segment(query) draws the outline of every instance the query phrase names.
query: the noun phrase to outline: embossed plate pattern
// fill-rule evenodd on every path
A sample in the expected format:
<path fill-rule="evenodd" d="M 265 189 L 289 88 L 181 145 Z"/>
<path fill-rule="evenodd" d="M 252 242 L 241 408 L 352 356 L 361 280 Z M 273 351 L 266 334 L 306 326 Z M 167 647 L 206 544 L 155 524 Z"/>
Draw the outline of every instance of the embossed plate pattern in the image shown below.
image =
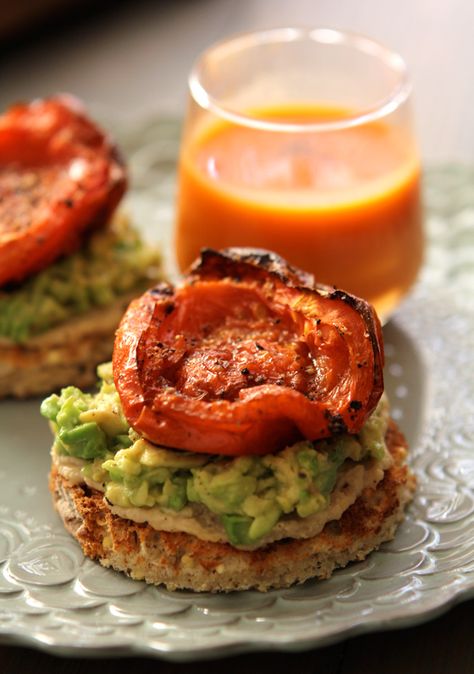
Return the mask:
<path fill-rule="evenodd" d="M 395 539 L 364 561 L 337 572 L 332 579 L 265 594 L 246 592 L 223 596 L 167 591 L 135 582 L 83 558 L 78 546 L 64 531 L 51 506 L 47 486 L 49 430 L 38 414 L 38 401 L 0 403 L 0 640 L 11 643 L 22 643 L 68 655 L 141 654 L 184 660 L 261 649 L 295 650 L 324 644 L 363 631 L 414 624 L 447 608 L 453 601 L 474 596 L 474 379 L 472 373 L 474 333 L 474 170 L 447 167 L 427 172 L 426 181 L 430 246 L 426 266 L 418 286 L 385 330 L 387 357 L 386 379 L 394 415 L 407 434 L 412 448 L 410 460 L 420 482 L 415 500 Z M 169 250 L 178 126 L 173 121 L 154 121 L 122 136 L 136 182 L 129 203 L 136 220 Z"/>

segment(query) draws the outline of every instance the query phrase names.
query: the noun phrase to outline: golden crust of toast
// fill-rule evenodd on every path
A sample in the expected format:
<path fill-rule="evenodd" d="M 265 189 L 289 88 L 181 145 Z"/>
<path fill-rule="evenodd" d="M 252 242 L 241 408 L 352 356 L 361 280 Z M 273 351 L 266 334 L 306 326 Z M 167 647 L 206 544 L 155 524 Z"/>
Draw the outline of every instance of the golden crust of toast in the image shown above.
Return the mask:
<path fill-rule="evenodd" d="M 170 589 L 191 589 L 195 591 L 225 592 L 248 589 L 267 590 L 286 587 L 313 578 L 328 578 L 336 568 L 345 567 L 350 561 L 361 560 L 382 543 L 393 538 L 397 527 L 404 516 L 404 510 L 414 494 L 415 479 L 404 463 L 406 455 L 406 441 L 392 421 L 387 434 L 387 444 L 395 461 L 376 488 L 365 489 L 355 503 L 345 511 L 340 520 L 328 523 L 319 535 L 306 539 L 285 539 L 253 551 L 239 550 L 226 543 L 214 543 L 203 541 L 189 534 L 157 531 L 147 524 L 135 523 L 112 514 L 102 494 L 83 485 L 71 485 L 53 468 L 50 477 L 50 486 L 55 506 L 69 532 L 77 539 L 86 555 L 99 561 L 104 566 L 125 572 L 132 578 L 163 585 Z"/>

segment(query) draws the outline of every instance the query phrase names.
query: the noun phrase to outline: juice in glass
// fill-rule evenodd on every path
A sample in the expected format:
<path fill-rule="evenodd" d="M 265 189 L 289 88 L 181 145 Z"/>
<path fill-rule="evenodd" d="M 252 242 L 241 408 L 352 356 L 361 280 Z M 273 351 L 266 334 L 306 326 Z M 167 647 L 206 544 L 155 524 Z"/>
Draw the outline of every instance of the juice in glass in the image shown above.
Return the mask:
<path fill-rule="evenodd" d="M 176 250 L 179 267 L 183 270 L 195 259 L 202 247 L 251 246 L 275 251 L 297 266 L 314 273 L 316 280 L 345 289 L 372 302 L 382 317 L 386 318 L 413 284 L 422 260 L 423 241 L 419 159 L 410 126 L 399 106 L 383 115 L 373 111 L 364 112 L 339 105 L 317 103 L 292 96 L 283 103 L 277 100 L 269 105 L 245 108 L 241 102 L 237 115 L 231 106 L 219 111 L 192 105 L 181 149 L 176 234 Z"/>

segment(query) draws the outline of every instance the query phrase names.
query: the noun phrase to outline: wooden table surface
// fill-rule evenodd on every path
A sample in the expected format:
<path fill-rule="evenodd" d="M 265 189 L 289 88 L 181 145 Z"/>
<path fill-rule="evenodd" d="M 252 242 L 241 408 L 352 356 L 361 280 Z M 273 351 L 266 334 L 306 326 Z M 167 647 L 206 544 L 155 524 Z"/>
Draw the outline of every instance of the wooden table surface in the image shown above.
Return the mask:
<path fill-rule="evenodd" d="M 171 3 L 136 2 L 111 4 L 109 12 L 56 29 L 5 51 L 0 66 L 0 108 L 13 101 L 65 90 L 73 92 L 105 114 L 131 119 L 158 111 L 183 113 L 186 93 L 186 75 L 197 53 L 210 43 L 232 32 L 285 25 L 323 25 L 354 30 L 373 36 L 401 52 L 409 64 L 414 79 L 417 127 L 424 161 L 474 162 L 474 3 L 470 0 L 346 0 L 339 2 L 329 0 L 181 0 Z M 232 657 L 224 660 L 177 664 L 152 659 L 86 660 L 55 657 L 22 647 L 0 646 L 0 673 L 11 674 L 34 672 L 103 674 L 130 671 L 169 673 L 174 672 L 207 673 L 252 671 L 354 674 L 362 672 L 448 674 L 474 673 L 474 600 L 457 606 L 435 620 L 414 628 L 364 635 L 329 647 L 300 654 L 265 653 Z"/>

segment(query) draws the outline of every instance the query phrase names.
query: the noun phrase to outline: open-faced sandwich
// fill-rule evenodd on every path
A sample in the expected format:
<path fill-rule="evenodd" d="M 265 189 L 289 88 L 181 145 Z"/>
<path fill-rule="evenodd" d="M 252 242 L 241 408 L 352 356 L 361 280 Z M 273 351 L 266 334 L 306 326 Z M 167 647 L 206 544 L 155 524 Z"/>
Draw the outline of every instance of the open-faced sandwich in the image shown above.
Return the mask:
<path fill-rule="evenodd" d="M 161 283 L 131 303 L 123 318 L 115 340 L 113 363 L 99 367 L 100 390 L 90 395 L 70 386 L 43 401 L 42 414 L 50 420 L 55 434 L 50 482 L 54 503 L 68 530 L 77 538 L 85 554 L 136 579 L 177 588 L 210 591 L 281 588 L 313 577 L 328 578 L 334 569 L 361 558 L 393 536 L 414 490 L 414 481 L 405 464 L 406 441 L 390 418 L 387 401 L 383 395 L 383 350 L 380 324 L 370 305 L 342 291 L 316 284 L 312 276 L 292 267 L 271 252 L 231 249 L 218 252 L 206 249 L 179 286 Z"/>
<path fill-rule="evenodd" d="M 87 116 L 81 104 L 73 97 L 62 95 L 12 107 L 0 117 L 0 398 L 7 396 L 21 397 L 51 391 L 69 383 L 85 387 L 95 382 L 96 365 L 111 356 L 114 332 L 130 299 L 159 279 L 160 258 L 156 250 L 145 247 L 125 216 L 112 216 L 126 189 L 126 170 L 115 145 Z"/>

